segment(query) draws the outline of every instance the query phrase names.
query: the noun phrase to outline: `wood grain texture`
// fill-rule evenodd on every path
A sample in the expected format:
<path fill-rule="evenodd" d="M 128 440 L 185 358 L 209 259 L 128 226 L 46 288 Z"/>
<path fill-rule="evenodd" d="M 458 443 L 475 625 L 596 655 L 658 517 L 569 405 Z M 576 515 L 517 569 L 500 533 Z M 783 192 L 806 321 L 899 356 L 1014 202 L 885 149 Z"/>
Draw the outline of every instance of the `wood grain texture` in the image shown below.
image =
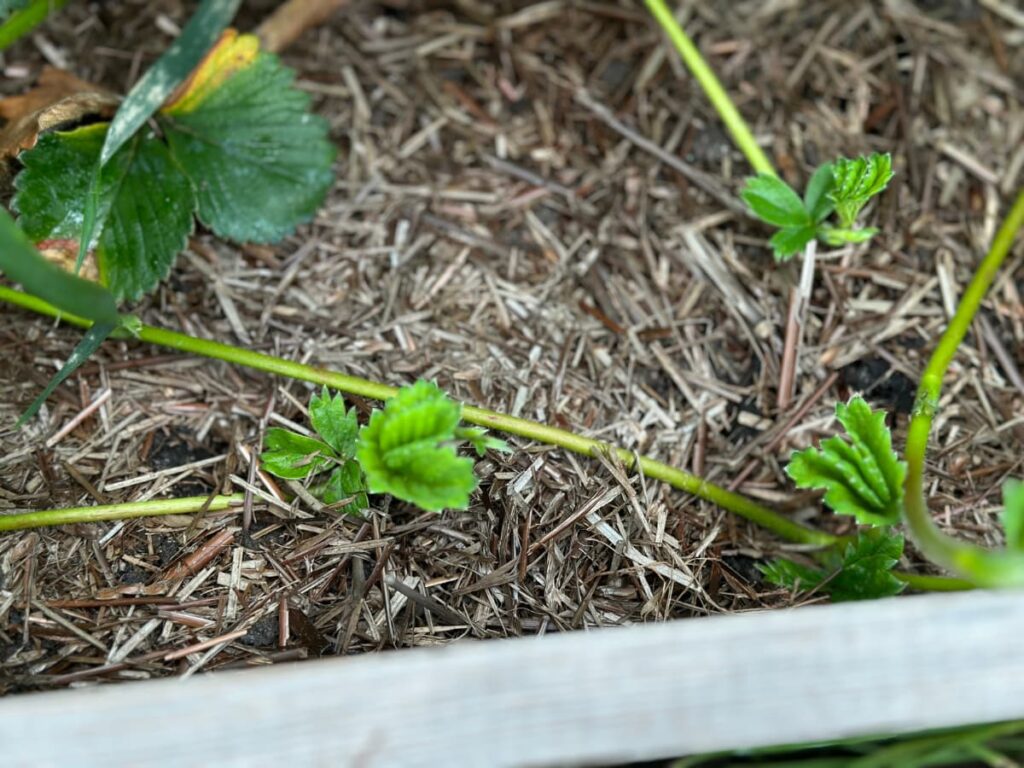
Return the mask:
<path fill-rule="evenodd" d="M 1024 718 L 1024 653 L 1024 594 L 974 592 L 731 616 L 507 641 L 466 642 L 444 648 L 315 661 L 258 670 L 8 697 L 0 702 L 0 760 L 6 766 L 308 766 L 521 766 L 590 764 L 653 758 L 716 750 Z"/>

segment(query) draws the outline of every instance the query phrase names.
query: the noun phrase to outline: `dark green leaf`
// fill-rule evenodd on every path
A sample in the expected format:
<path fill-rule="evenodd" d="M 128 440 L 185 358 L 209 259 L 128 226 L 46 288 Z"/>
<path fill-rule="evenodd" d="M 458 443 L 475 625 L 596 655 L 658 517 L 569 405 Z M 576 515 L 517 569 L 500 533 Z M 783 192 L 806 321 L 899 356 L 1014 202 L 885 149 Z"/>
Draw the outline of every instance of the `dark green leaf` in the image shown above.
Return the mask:
<path fill-rule="evenodd" d="M 834 602 L 880 598 L 897 594 L 905 588 L 905 583 L 894 576 L 892 571 L 902 554 L 904 543 L 903 537 L 889 528 L 870 528 L 859 531 L 855 540 L 845 545 L 840 552 L 832 550 L 825 552 L 823 565 L 812 567 L 784 559 L 778 559 L 759 567 L 766 580 L 773 584 L 798 592 L 817 590 L 827 593 Z"/>
<path fill-rule="evenodd" d="M 181 82 L 194 70 L 211 47 L 216 43 L 241 4 L 241 0 L 204 0 L 186 24 L 180 35 L 138 81 L 127 95 L 110 125 L 99 159 L 100 166 L 108 162 L 163 104 Z"/>
<path fill-rule="evenodd" d="M 1001 515 L 1001 521 L 1003 525 L 1007 549 L 1024 552 L 1024 482 L 1014 479 L 1005 481 L 1003 488 L 1004 509 Z"/>
<path fill-rule="evenodd" d="M 833 188 L 834 180 L 833 168 L 831 163 L 825 163 L 818 167 L 812 175 L 808 183 L 804 196 L 804 204 L 814 223 L 820 223 L 831 213 L 834 208 L 833 202 L 829 196 Z"/>
<path fill-rule="evenodd" d="M 771 174 L 762 173 L 754 177 L 748 178 L 741 195 L 752 211 L 757 217 L 770 224 L 781 227 L 800 227 L 813 223 L 809 214 L 798 194 L 782 180 Z"/>
<path fill-rule="evenodd" d="M 782 262 L 803 251 L 806 246 L 816 235 L 816 227 L 809 224 L 801 227 L 786 227 L 778 230 L 769 242 L 773 249 L 775 260 Z"/>
<path fill-rule="evenodd" d="M 175 157 L 196 186 L 200 221 L 222 236 L 241 241 L 271 242 L 293 232 L 297 224 L 312 217 L 334 179 L 331 166 L 336 151 L 327 138 L 327 123 L 321 118 L 308 114 L 309 96 L 291 86 L 293 75 L 273 54 L 257 53 L 255 37 L 225 37 L 194 77 L 191 88 L 162 111 L 159 118 Z M 227 69 L 205 71 L 223 60 Z"/>
<path fill-rule="evenodd" d="M 837 418 L 846 430 L 846 439 L 834 437 L 822 442 L 820 449 L 810 448 L 794 454 L 785 470 L 800 488 L 826 488 L 825 503 L 837 513 L 852 515 L 861 523 L 869 525 L 891 525 L 898 522 L 902 511 L 903 489 L 906 467 L 892 449 L 890 431 L 885 424 L 885 412 L 873 412 L 861 397 L 853 397 L 847 406 L 839 402 L 836 407 Z"/>
<path fill-rule="evenodd" d="M 427 511 L 439 511 L 446 508 L 464 509 L 468 506 L 469 496 L 477 484 L 471 459 L 458 456 L 450 443 L 454 438 L 462 407 L 451 400 L 432 383 L 419 380 L 414 386 L 404 388 L 386 403 L 383 410 L 375 410 L 360 432 L 356 456 L 365 474 L 370 490 L 375 493 L 387 493 L 416 505 Z"/>
<path fill-rule="evenodd" d="M 118 320 L 117 308 L 113 296 L 100 285 L 77 277 L 44 259 L 37 251 L 26 236 L 6 212 L 0 209 L 0 269 L 11 279 L 19 283 L 30 293 L 69 313 L 99 322 L 116 324 Z"/>
<path fill-rule="evenodd" d="M 847 545 L 837 574 L 826 582 L 824 587 L 835 602 L 880 598 L 899 594 L 905 587 L 905 583 L 893 576 L 892 569 L 898 562 L 903 552 L 904 540 L 901 535 L 885 528 L 871 528 L 858 532 L 856 541 Z"/>
<path fill-rule="evenodd" d="M 123 147 L 101 171 L 99 179 L 100 220 L 105 222 L 98 238 L 93 243 L 100 279 L 118 299 L 133 299 L 156 286 L 168 273 L 178 252 L 183 248 L 193 227 L 194 195 L 189 181 L 181 174 L 164 144 L 150 135 L 139 135 Z M 92 175 L 106 131 L 106 124 L 95 124 L 69 132 L 42 135 L 36 147 L 20 156 L 25 169 L 16 178 L 17 193 L 13 204 L 20 214 L 19 223 L 34 241 L 77 254 Z"/>
<path fill-rule="evenodd" d="M 332 470 L 326 483 L 311 488 L 312 492 L 325 503 L 329 505 L 335 505 L 347 499 L 352 500 L 341 507 L 338 511 L 344 514 L 356 514 L 369 507 L 366 482 L 359 464 L 354 460 L 350 460 Z"/>
<path fill-rule="evenodd" d="M 511 450 L 506 441 L 493 436 L 484 429 L 476 427 L 469 428 L 457 428 L 455 432 L 455 437 L 461 440 L 465 440 L 469 442 L 479 457 L 483 457 L 489 449 L 500 452 L 510 452 Z"/>
<path fill-rule="evenodd" d="M 320 395 L 314 394 L 310 402 L 310 420 L 313 427 L 320 436 L 335 452 L 342 460 L 354 457 L 358 430 L 357 414 L 354 408 L 346 410 L 344 399 L 339 393 L 332 396 L 325 386 Z"/>
<path fill-rule="evenodd" d="M 279 428 L 272 428 L 267 430 L 264 442 L 265 449 L 260 458 L 264 469 L 274 475 L 286 479 L 300 479 L 321 471 L 335 460 L 333 452 L 327 444 L 317 439 Z"/>
<path fill-rule="evenodd" d="M 118 324 L 109 322 L 98 322 L 87 330 L 82 340 L 76 347 L 60 370 L 48 383 L 45 388 L 18 420 L 17 427 L 21 426 L 34 416 L 45 401 L 55 389 L 93 354 L 107 337 L 111 334 Z"/>

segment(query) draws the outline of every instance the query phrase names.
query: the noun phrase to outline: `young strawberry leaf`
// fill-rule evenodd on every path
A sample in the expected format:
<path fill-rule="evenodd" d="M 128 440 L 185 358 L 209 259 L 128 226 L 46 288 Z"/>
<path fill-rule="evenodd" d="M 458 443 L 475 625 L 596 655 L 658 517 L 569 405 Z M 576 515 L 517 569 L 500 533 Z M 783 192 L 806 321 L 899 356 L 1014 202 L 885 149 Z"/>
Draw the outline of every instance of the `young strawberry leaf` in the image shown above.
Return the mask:
<path fill-rule="evenodd" d="M 906 463 L 900 461 L 892 449 L 890 431 L 886 425 L 884 412 L 874 412 L 860 396 L 851 399 L 848 404 L 836 403 L 836 417 L 846 430 L 846 439 L 836 436 L 823 441 L 819 449 L 811 448 L 793 454 L 786 468 L 787 473 L 800 488 L 826 489 L 824 501 L 835 513 L 852 515 L 862 524 L 877 526 L 896 524 L 901 516 Z"/>
<path fill-rule="evenodd" d="M 339 511 L 344 514 L 356 514 L 369 507 L 366 482 L 362 471 L 358 463 L 354 460 L 350 460 L 332 470 L 326 482 L 310 487 L 311 493 L 328 505 L 335 505 L 345 500 L 350 499 L 348 503 L 340 507 Z"/>
<path fill-rule="evenodd" d="M 354 408 L 346 410 L 344 399 L 339 393 L 332 396 L 325 386 L 321 393 L 312 395 L 309 408 L 311 424 L 316 431 L 341 459 L 346 460 L 354 457 L 358 431 L 357 415 Z"/>
<path fill-rule="evenodd" d="M 741 195 L 755 216 L 768 223 L 780 227 L 790 227 L 799 228 L 814 222 L 797 193 L 788 185 L 776 176 L 770 174 L 762 173 L 754 177 L 748 178 Z"/>
<path fill-rule="evenodd" d="M 1004 508 L 1000 518 L 1004 528 L 1007 549 L 1024 552 L 1024 482 L 1012 479 L 1005 482 L 1003 489 Z"/>
<path fill-rule="evenodd" d="M 875 153 L 869 156 L 851 159 L 840 158 L 833 163 L 834 184 L 829 196 L 839 217 L 841 229 L 853 229 L 857 217 L 864 206 L 870 199 L 884 190 L 893 176 L 891 157 L 888 153 L 883 154 Z"/>
<path fill-rule="evenodd" d="M 446 508 L 463 509 L 468 507 L 469 495 L 477 486 L 472 459 L 458 456 L 452 444 L 461 413 L 461 406 L 451 400 L 433 383 L 422 380 L 404 389 L 385 403 L 384 409 L 374 411 L 368 424 L 360 430 L 356 456 L 365 474 L 370 491 L 374 493 L 387 493 L 414 504 L 427 511 L 439 511 Z"/>
<path fill-rule="evenodd" d="M 809 213 L 814 223 L 820 223 L 831 214 L 834 208 L 834 204 L 829 196 L 834 186 L 834 172 L 832 163 L 825 163 L 818 167 L 812 175 L 807 185 L 804 196 L 804 206 Z"/>
<path fill-rule="evenodd" d="M 134 299 L 155 286 L 169 271 L 178 252 L 184 247 L 192 231 L 195 199 L 191 185 L 178 169 L 166 146 L 150 135 L 140 134 L 127 143 L 100 171 L 98 195 L 101 206 L 97 216 L 105 222 L 96 240 L 88 245 L 95 258 L 100 279 L 118 299 Z M 19 224 L 32 240 L 73 257 L 78 251 L 92 175 L 107 131 L 107 124 L 93 124 L 67 133 L 50 133 L 41 137 L 35 148 L 20 155 L 24 169 L 15 180 L 16 194 L 12 205 L 20 214 Z"/>
<path fill-rule="evenodd" d="M 841 554 L 834 550 L 827 553 L 823 567 L 809 567 L 789 560 L 779 559 L 759 567 L 766 580 L 773 584 L 798 592 L 804 592 L 817 589 L 829 594 L 834 602 L 880 598 L 896 595 L 905 588 L 905 583 L 893 576 L 892 569 L 898 562 L 903 550 L 904 538 L 888 528 L 870 528 L 858 532 L 856 540 L 845 545 Z"/>
<path fill-rule="evenodd" d="M 265 449 L 260 458 L 264 469 L 277 477 L 288 479 L 300 479 L 319 472 L 336 460 L 336 456 L 329 445 L 317 439 L 279 428 L 272 428 L 267 430 L 264 441 Z"/>
<path fill-rule="evenodd" d="M 157 116 L 176 160 L 196 185 L 199 219 L 219 235 L 239 241 L 272 242 L 292 232 L 298 223 L 310 219 L 333 181 L 332 164 L 336 151 L 327 139 L 326 121 L 307 113 L 310 97 L 291 86 L 294 73 L 280 65 L 276 56 L 258 51 L 258 38 L 229 31 L 188 81 L 185 88 Z"/>
<path fill-rule="evenodd" d="M 817 236 L 817 230 L 813 224 L 808 224 L 798 227 L 785 227 L 777 231 L 769 241 L 777 261 L 784 261 L 803 251 L 807 244 Z"/>
<path fill-rule="evenodd" d="M 850 243 L 856 243 L 865 242 L 869 240 L 878 233 L 879 229 L 872 227 L 857 229 L 844 229 L 823 225 L 819 227 L 818 234 L 825 243 L 833 247 L 838 247 Z"/>
<path fill-rule="evenodd" d="M 457 428 L 455 431 L 455 437 L 460 440 L 465 440 L 469 442 L 479 457 L 483 457 L 489 449 L 500 452 L 512 452 L 507 442 L 490 434 L 484 429 L 476 427 L 469 428 Z"/>

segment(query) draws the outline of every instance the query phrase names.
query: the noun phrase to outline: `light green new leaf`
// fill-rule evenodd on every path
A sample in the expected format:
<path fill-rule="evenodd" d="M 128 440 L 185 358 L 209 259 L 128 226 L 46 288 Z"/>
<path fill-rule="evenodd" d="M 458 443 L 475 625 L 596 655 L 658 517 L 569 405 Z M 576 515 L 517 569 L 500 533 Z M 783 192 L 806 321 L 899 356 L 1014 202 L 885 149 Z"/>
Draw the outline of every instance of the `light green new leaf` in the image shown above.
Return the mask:
<path fill-rule="evenodd" d="M 272 242 L 293 232 L 297 224 L 311 218 L 333 181 L 332 164 L 336 150 L 327 138 L 327 121 L 308 113 L 309 96 L 292 87 L 293 73 L 281 65 L 275 55 L 258 51 L 258 40 L 250 35 L 227 34 L 189 82 L 189 88 L 157 115 L 175 157 L 196 187 L 199 219 L 219 235 L 239 241 Z"/>
<path fill-rule="evenodd" d="M 489 449 L 500 452 L 511 452 L 511 449 L 505 440 L 493 436 L 486 429 L 475 427 L 457 428 L 455 434 L 457 439 L 468 441 L 479 457 L 483 457 Z"/>
<path fill-rule="evenodd" d="M 870 528 L 858 532 L 856 540 L 846 544 L 841 554 L 834 549 L 826 554 L 826 562 L 820 567 L 810 567 L 783 558 L 758 566 L 767 582 L 798 592 L 817 590 L 827 593 L 834 602 L 881 598 L 897 594 L 905 588 L 905 584 L 893 575 L 892 571 L 903 552 L 904 538 L 888 528 Z"/>
<path fill-rule="evenodd" d="M 762 173 L 754 177 L 748 178 L 744 188 L 741 192 L 741 196 L 756 216 L 766 222 L 779 227 L 791 227 L 798 228 L 813 223 L 810 215 L 797 193 L 782 180 L 771 174 Z"/>
<path fill-rule="evenodd" d="M 809 242 L 814 239 L 817 234 L 816 227 L 810 223 L 799 227 L 785 227 L 777 231 L 769 242 L 772 248 L 776 260 L 782 262 L 803 251 Z"/>
<path fill-rule="evenodd" d="M 1000 518 L 1004 529 L 1007 549 L 1024 552 L 1024 482 L 1014 479 L 1006 481 L 1003 487 L 1004 508 Z"/>
<path fill-rule="evenodd" d="M 286 479 L 300 479 L 319 472 L 336 460 L 332 449 L 325 443 L 317 439 L 279 428 L 267 429 L 264 442 L 265 449 L 260 458 L 264 469 L 274 475 Z"/>
<path fill-rule="evenodd" d="M 106 222 L 89 249 L 94 248 L 100 279 L 118 299 L 133 299 L 155 287 L 168 274 L 178 252 L 184 247 L 193 228 L 194 195 L 188 180 L 181 174 L 162 141 L 140 134 L 122 148 L 100 172 L 99 198 L 101 203 L 99 219 Z M 24 170 L 16 177 L 13 207 L 20 213 L 19 224 L 35 242 L 76 254 L 82 233 L 85 200 L 106 130 L 106 124 L 95 124 L 69 132 L 42 135 L 36 147 L 20 155 Z"/>
<path fill-rule="evenodd" d="M 101 286 L 77 277 L 44 259 L 33 246 L 25 234 L 4 210 L 0 207 L 0 270 L 12 280 L 21 284 L 26 291 L 69 313 L 99 322 L 116 324 L 119 320 L 116 304 L 112 294 Z"/>
<path fill-rule="evenodd" d="M 313 427 L 320 436 L 342 460 L 354 457 L 359 428 L 355 408 L 347 410 L 342 395 L 336 393 L 333 397 L 325 386 L 321 393 L 313 395 L 310 402 L 310 421 Z"/>
<path fill-rule="evenodd" d="M 344 514 L 357 514 L 368 507 L 367 488 L 363 473 L 358 463 L 354 460 L 350 460 L 333 469 L 327 481 L 323 484 L 311 486 L 310 491 L 327 505 L 334 505 L 346 499 L 352 500 L 348 503 L 342 506 L 338 511 Z"/>
<path fill-rule="evenodd" d="M 793 454 L 786 468 L 787 473 L 800 488 L 826 489 L 824 501 L 835 513 L 853 515 L 860 523 L 870 525 L 891 525 L 898 522 L 901 515 L 906 464 L 899 460 L 892 448 L 890 431 L 886 425 L 884 412 L 874 412 L 860 396 L 851 399 L 849 404 L 838 403 L 836 407 L 837 418 L 846 430 L 846 439 L 837 436 L 821 442 L 820 450 L 813 447 Z"/>
<path fill-rule="evenodd" d="M 825 243 L 831 246 L 836 247 L 851 243 L 856 243 L 865 242 L 869 240 L 877 234 L 879 229 L 872 227 L 857 229 L 850 229 L 838 228 L 827 226 L 821 226 L 819 229 L 819 235 Z"/>
<path fill-rule="evenodd" d="M 892 170 L 891 155 L 875 153 L 866 157 L 862 156 L 852 159 L 840 158 L 833 163 L 834 186 L 829 196 L 834 204 L 842 229 L 852 229 L 858 214 L 870 199 L 884 190 L 894 174 Z"/>
<path fill-rule="evenodd" d="M 832 200 L 829 196 L 833 188 L 834 182 L 834 171 L 831 163 L 825 163 L 818 167 L 812 175 L 808 183 L 804 196 L 804 206 L 809 213 L 814 223 L 820 223 L 833 211 L 834 207 Z"/>
<path fill-rule="evenodd" d="M 439 511 L 446 508 L 465 509 L 469 502 L 469 495 L 476 487 L 477 481 L 473 473 L 473 461 L 466 457 L 459 457 L 451 444 L 461 415 L 461 406 L 449 399 L 435 384 L 421 380 L 403 390 L 386 402 L 383 409 L 374 411 L 368 424 L 360 430 L 356 456 L 364 472 L 371 492 L 387 493 L 416 505 L 427 511 Z"/>

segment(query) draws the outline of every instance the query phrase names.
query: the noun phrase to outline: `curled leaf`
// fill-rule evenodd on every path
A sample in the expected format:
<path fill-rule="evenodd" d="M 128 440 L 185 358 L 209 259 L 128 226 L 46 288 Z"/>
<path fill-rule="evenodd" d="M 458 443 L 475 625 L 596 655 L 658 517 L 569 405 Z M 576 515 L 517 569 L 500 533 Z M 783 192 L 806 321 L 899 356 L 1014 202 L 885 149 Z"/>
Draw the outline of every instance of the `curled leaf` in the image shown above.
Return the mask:
<path fill-rule="evenodd" d="M 787 473 L 800 488 L 826 489 L 825 503 L 838 514 L 852 515 L 863 525 L 891 525 L 898 522 L 902 513 L 903 485 L 907 465 L 900 460 L 892 449 L 890 431 L 886 425 L 884 412 L 874 412 L 860 396 L 851 399 L 848 404 L 837 403 L 835 415 L 846 431 L 845 439 L 837 436 L 821 442 L 820 450 L 812 447 L 794 454 L 786 468 Z"/>
<path fill-rule="evenodd" d="M 450 399 L 433 383 L 421 380 L 412 386 L 404 388 L 386 403 L 383 409 L 374 411 L 368 424 L 360 430 L 356 456 L 365 474 L 370 491 L 376 493 L 387 493 L 416 505 L 427 511 L 439 511 L 446 508 L 465 509 L 469 502 L 469 495 L 477 486 L 472 459 L 458 456 L 452 443 L 461 413 L 461 407 Z"/>

